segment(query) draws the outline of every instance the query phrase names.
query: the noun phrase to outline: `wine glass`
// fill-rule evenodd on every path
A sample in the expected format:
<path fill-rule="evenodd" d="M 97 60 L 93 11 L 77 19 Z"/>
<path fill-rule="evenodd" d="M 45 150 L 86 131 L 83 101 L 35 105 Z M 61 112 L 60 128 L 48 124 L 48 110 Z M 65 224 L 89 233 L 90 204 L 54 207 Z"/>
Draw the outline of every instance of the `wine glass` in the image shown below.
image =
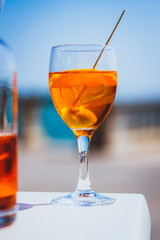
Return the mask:
<path fill-rule="evenodd" d="M 78 184 L 75 192 L 52 200 L 52 203 L 57 203 L 65 205 L 91 206 L 104 205 L 114 203 L 115 199 L 96 193 L 92 190 L 89 178 L 88 165 L 88 155 L 91 138 L 94 132 L 104 120 L 108 114 L 113 104 L 116 92 L 117 84 L 116 58 L 115 57 L 114 49 L 105 45 L 99 45 L 93 44 L 91 45 L 63 45 L 52 47 L 50 56 L 49 75 L 49 86 L 52 99 L 57 111 L 63 120 L 73 131 L 77 139 L 80 163 Z"/>

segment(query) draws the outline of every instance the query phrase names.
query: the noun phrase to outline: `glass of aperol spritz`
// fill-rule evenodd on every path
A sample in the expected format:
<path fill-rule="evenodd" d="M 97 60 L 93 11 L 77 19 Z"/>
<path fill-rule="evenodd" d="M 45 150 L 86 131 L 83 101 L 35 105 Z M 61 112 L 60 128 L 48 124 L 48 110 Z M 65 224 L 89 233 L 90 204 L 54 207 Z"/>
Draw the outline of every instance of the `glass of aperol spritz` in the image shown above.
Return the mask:
<path fill-rule="evenodd" d="M 49 86 L 52 99 L 57 111 L 63 120 L 72 130 L 77 138 L 80 163 L 78 184 L 75 192 L 52 200 L 52 203 L 59 203 L 65 205 L 91 206 L 104 205 L 114 203 L 116 199 L 96 193 L 93 191 L 90 184 L 88 168 L 88 152 L 91 139 L 94 132 L 103 122 L 110 111 L 114 101 L 117 85 L 117 74 L 116 59 L 114 49 L 105 45 L 99 45 L 93 44 L 91 45 L 64 45 L 56 46 L 51 49 L 49 72 Z M 101 54 L 101 56 L 95 67 L 95 62 Z"/>

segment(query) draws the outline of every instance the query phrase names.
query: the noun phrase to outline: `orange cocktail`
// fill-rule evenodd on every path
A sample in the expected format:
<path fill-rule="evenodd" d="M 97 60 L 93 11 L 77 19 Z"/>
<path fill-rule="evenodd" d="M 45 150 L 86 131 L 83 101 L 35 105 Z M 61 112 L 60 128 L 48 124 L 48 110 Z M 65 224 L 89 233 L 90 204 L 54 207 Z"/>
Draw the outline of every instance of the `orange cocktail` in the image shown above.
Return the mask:
<path fill-rule="evenodd" d="M 116 92 L 117 84 L 117 69 L 115 53 L 113 48 L 105 45 L 89 44 L 84 44 L 82 45 L 64 45 L 54 46 L 51 50 L 49 70 L 49 86 L 52 99 L 57 111 L 66 124 L 71 128 L 77 138 L 79 158 L 80 163 L 78 183 L 76 189 L 73 193 L 53 199 L 52 203 L 75 206 L 99 206 L 114 203 L 116 199 L 99 194 L 92 190 L 89 178 L 88 165 L 89 148 L 92 136 L 94 132 L 102 123 L 108 114 L 113 104 Z"/>
<path fill-rule="evenodd" d="M 117 85 L 117 71 L 104 71 L 92 69 L 76 69 L 78 70 L 73 70 L 58 72 L 49 72 L 49 85 L 52 99 L 57 110 L 61 117 L 64 121 L 73 131 L 77 137 L 85 134 L 89 137 L 91 136 L 97 127 L 101 124 L 108 114 L 112 106 L 115 97 Z"/>

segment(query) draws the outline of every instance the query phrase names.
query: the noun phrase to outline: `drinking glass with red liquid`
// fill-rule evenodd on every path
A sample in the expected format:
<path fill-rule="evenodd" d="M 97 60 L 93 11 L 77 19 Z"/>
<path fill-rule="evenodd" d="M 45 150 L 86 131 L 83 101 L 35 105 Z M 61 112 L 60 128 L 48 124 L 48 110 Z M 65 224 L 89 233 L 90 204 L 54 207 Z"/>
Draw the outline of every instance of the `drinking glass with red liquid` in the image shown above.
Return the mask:
<path fill-rule="evenodd" d="M 17 91 L 16 74 L 16 70 L 14 58 L 11 50 L 9 46 L 4 42 L 0 39 L 0 227 L 6 226 L 10 224 L 15 220 L 16 214 L 16 203 L 17 181 L 17 110 L 18 112 L 17 105 Z"/>

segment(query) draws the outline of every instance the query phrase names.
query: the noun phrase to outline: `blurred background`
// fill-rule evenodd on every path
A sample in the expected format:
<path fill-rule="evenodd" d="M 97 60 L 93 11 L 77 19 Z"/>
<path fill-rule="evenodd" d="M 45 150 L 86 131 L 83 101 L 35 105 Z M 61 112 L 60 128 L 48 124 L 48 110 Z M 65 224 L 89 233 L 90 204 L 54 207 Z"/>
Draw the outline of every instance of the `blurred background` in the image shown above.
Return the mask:
<path fill-rule="evenodd" d="M 62 121 L 55 110 L 50 96 L 48 84 L 48 73 L 50 50 L 53 45 L 65 44 L 96 43 L 105 43 L 113 29 L 122 11 L 126 8 L 126 12 L 110 43 L 115 48 L 118 67 L 118 88 L 114 105 L 109 115 L 102 125 L 94 134 L 91 146 L 89 163 L 91 183 L 94 191 L 102 192 L 142 193 L 146 197 L 150 210 L 152 222 L 152 240 L 159 240 L 160 229 L 160 101 L 159 57 L 160 53 L 160 4 L 159 0 L 134 1 L 116 0 L 83 0 L 79 1 L 67 0 L 43 0 L 6 0 L 5 5 L 0 17 L 0 37 L 8 43 L 13 49 L 17 65 L 19 101 L 19 190 L 28 191 L 73 191 L 77 185 L 79 163 L 78 158 L 76 140 L 72 132 Z"/>

